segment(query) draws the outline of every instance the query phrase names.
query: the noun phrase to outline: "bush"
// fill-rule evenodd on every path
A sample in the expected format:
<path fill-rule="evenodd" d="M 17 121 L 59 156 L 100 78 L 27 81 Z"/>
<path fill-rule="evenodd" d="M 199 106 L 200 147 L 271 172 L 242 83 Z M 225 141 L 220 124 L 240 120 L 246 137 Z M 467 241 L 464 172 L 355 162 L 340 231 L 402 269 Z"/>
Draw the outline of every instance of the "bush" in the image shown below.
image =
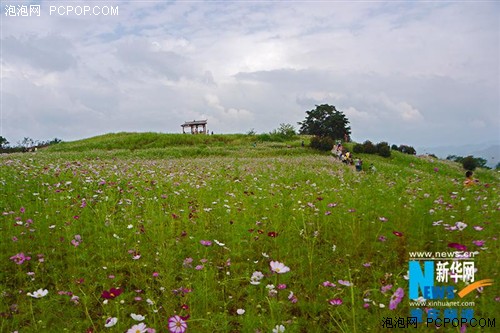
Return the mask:
<path fill-rule="evenodd" d="M 356 153 L 364 153 L 364 149 L 362 144 L 356 143 L 353 148 L 353 152 Z"/>
<path fill-rule="evenodd" d="M 462 164 L 464 169 L 467 170 L 474 171 L 477 167 L 477 160 L 472 156 L 468 156 L 464 158 L 463 157 Z"/>
<path fill-rule="evenodd" d="M 364 153 L 369 154 L 373 154 L 377 153 L 377 149 L 376 147 L 371 141 L 367 140 L 363 143 L 363 149 Z"/>
<path fill-rule="evenodd" d="M 406 154 L 414 155 L 416 154 L 416 150 L 413 147 L 405 145 L 401 145 L 396 149 L 399 151 Z"/>
<path fill-rule="evenodd" d="M 382 156 L 383 157 L 390 157 L 391 155 L 391 150 L 389 144 L 386 142 L 379 142 L 376 147 L 378 155 Z"/>
<path fill-rule="evenodd" d="M 316 136 L 311 139 L 310 147 L 316 149 L 323 151 L 328 151 L 332 149 L 334 145 L 334 140 L 328 137 L 320 137 Z"/>

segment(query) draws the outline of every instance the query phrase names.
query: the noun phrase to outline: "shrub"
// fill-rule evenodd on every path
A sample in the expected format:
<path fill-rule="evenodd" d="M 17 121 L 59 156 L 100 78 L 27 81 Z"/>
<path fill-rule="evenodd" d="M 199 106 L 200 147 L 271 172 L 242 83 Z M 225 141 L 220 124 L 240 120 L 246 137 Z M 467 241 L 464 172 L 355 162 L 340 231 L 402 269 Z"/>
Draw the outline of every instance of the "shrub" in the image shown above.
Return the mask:
<path fill-rule="evenodd" d="M 311 139 L 310 147 L 316 149 L 323 151 L 328 151 L 332 149 L 334 145 L 334 140 L 328 137 L 320 137 L 316 136 Z"/>
<path fill-rule="evenodd" d="M 376 145 L 376 147 L 378 155 L 382 156 L 383 157 L 390 157 L 391 155 L 391 150 L 389 144 L 386 142 L 381 142 Z"/>
<path fill-rule="evenodd" d="M 353 148 L 353 152 L 356 153 L 363 153 L 364 151 L 363 145 L 358 143 L 356 143 Z"/>
<path fill-rule="evenodd" d="M 414 155 L 416 154 L 416 150 L 413 147 L 405 145 L 401 145 L 396 149 L 403 153 L 407 154 Z"/>
<path fill-rule="evenodd" d="M 371 141 L 367 140 L 363 143 L 363 149 L 364 153 L 370 154 L 374 154 L 377 153 L 377 149 L 376 147 Z"/>

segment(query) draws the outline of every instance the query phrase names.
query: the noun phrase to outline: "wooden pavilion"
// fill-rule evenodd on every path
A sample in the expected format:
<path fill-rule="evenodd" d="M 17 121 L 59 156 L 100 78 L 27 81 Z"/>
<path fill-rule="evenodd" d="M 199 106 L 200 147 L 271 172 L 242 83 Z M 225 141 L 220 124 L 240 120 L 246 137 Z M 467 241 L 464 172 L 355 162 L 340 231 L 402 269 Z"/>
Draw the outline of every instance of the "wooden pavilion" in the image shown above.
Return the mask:
<path fill-rule="evenodd" d="M 181 126 L 184 134 L 186 133 L 185 130 L 186 127 L 190 127 L 190 130 L 191 134 L 207 134 L 206 126 L 207 124 L 207 120 L 194 120 L 192 121 L 187 121 L 183 124 Z M 198 128 L 201 127 L 201 130 Z"/>

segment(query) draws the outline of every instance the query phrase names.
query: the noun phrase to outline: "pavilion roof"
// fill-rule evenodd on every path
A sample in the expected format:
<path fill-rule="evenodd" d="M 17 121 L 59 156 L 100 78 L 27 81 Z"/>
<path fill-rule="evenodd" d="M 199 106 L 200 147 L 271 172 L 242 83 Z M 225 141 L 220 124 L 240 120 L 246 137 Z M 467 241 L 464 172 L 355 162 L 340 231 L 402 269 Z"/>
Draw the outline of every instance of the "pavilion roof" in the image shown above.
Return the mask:
<path fill-rule="evenodd" d="M 184 127 L 196 125 L 205 125 L 207 124 L 207 120 L 194 120 L 192 121 L 187 121 L 183 124 L 180 126 Z"/>

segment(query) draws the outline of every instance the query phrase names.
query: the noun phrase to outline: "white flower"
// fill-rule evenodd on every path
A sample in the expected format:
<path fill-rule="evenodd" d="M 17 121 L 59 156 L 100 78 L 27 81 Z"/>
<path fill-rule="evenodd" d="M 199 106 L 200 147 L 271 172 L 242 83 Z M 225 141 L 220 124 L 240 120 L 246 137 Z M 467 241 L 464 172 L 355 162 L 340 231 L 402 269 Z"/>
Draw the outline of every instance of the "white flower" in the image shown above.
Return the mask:
<path fill-rule="evenodd" d="M 117 322 L 119 320 L 115 317 L 111 317 L 106 320 L 105 327 L 109 328 L 110 327 L 114 326 Z"/>
<path fill-rule="evenodd" d="M 214 239 L 214 242 L 218 245 L 222 247 L 226 245 L 225 244 L 218 241 L 219 240 Z"/>
<path fill-rule="evenodd" d="M 271 261 L 270 264 L 271 270 L 277 273 L 282 274 L 287 272 L 290 271 L 290 268 L 284 265 L 284 264 L 277 261 Z"/>
<path fill-rule="evenodd" d="M 276 325 L 276 327 L 271 331 L 274 333 L 280 333 L 285 332 L 285 329 L 284 325 Z"/>
<path fill-rule="evenodd" d="M 127 333 L 146 333 L 147 331 L 147 326 L 143 323 L 139 323 L 141 324 L 133 325 L 128 331 L 127 329 Z"/>
<path fill-rule="evenodd" d="M 455 225 L 458 229 L 459 230 L 461 231 L 467 227 L 467 224 L 460 221 L 458 222 L 456 222 Z"/>
<path fill-rule="evenodd" d="M 263 257 L 268 258 L 269 258 L 269 255 L 267 253 L 263 252 L 262 255 Z"/>
<path fill-rule="evenodd" d="M 260 280 L 264 277 L 263 273 L 262 273 L 259 271 L 255 271 L 252 275 L 250 283 L 254 285 L 258 285 L 260 284 Z"/>
<path fill-rule="evenodd" d="M 131 225 L 130 223 L 127 227 L 127 229 L 132 229 L 133 227 L 132 223 Z"/>
<path fill-rule="evenodd" d="M 238 315 L 242 315 L 246 312 L 245 311 L 244 309 L 237 309 L 237 311 L 236 311 Z"/>
<path fill-rule="evenodd" d="M 129 316 L 133 317 L 131 318 L 137 321 L 143 321 L 145 320 L 145 316 L 139 314 L 131 313 L 131 315 Z"/>
<path fill-rule="evenodd" d="M 35 298 L 40 298 L 44 297 L 48 294 L 48 290 L 46 289 L 38 289 L 38 290 L 32 293 L 28 292 L 27 295 L 32 297 Z"/>

